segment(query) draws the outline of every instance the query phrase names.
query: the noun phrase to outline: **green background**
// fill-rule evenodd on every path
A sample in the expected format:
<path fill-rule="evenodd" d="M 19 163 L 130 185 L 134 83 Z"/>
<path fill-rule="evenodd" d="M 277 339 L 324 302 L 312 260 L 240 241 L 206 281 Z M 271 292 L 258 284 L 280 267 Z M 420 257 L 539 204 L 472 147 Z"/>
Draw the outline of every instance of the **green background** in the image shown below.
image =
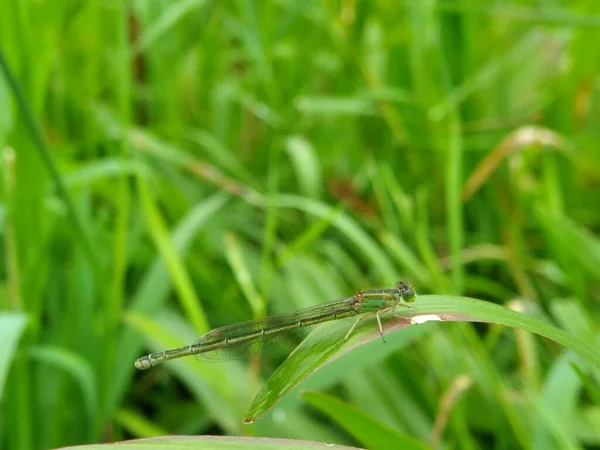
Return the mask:
<path fill-rule="evenodd" d="M 278 350 L 261 359 L 209 365 L 187 358 L 137 373 L 132 363 L 145 353 L 190 343 L 211 328 L 304 308 L 350 295 L 360 289 L 393 286 L 398 279 L 409 281 L 420 294 L 463 295 L 507 306 L 562 329 L 592 345 L 599 345 L 600 301 L 600 5 L 597 0 L 564 1 L 220 0 L 143 1 L 9 0 L 0 3 L 0 225 L 2 229 L 0 303 L 0 448 L 25 450 L 165 435 L 213 435 L 279 437 L 375 448 L 583 448 L 600 446 L 600 396 L 598 371 L 563 347 L 510 327 L 436 322 L 395 331 L 362 353 L 358 349 L 310 376 L 253 425 L 241 424 L 258 390 L 299 341 L 284 338 Z"/>

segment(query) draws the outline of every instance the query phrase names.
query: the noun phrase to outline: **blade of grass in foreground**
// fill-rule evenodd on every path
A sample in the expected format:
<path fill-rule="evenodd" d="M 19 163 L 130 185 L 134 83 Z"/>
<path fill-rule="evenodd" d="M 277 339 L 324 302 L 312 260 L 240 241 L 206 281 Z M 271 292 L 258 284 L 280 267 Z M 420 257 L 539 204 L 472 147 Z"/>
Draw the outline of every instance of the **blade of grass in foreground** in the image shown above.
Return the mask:
<path fill-rule="evenodd" d="M 267 450 L 295 450 L 318 449 L 349 450 L 353 449 L 358 450 L 354 447 L 332 444 L 324 444 L 320 442 L 287 439 L 227 436 L 170 436 L 166 437 L 150 438 L 105 444 L 101 444 L 71 447 L 84 450 L 136 449 L 169 450 L 178 449 L 182 450 L 189 449 L 240 450 L 244 449 Z"/>
<path fill-rule="evenodd" d="M 552 340 L 568 348 L 592 365 L 600 369 L 600 354 L 594 345 L 571 334 L 546 323 L 538 318 L 532 317 L 489 302 L 464 297 L 446 296 L 419 296 L 413 307 L 396 309 L 396 317 L 384 321 L 384 333 L 387 334 L 397 329 L 411 325 L 411 321 L 418 323 L 434 321 L 481 322 L 500 324 L 529 331 Z M 318 328 L 305 339 L 272 375 L 259 392 L 244 419 L 244 423 L 251 423 L 266 413 L 285 395 L 302 380 L 322 366 L 346 353 L 356 347 L 380 339 L 379 332 L 369 321 L 358 325 L 348 340 L 343 342 L 349 323 L 340 322 Z"/>

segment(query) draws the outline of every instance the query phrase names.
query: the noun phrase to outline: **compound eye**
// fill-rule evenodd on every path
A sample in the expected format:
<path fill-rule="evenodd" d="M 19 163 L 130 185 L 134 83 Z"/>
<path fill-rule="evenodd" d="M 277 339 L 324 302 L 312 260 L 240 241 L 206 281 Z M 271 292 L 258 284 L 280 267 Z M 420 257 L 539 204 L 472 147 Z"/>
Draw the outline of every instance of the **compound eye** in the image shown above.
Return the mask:
<path fill-rule="evenodd" d="M 406 302 L 412 302 L 416 300 L 416 294 L 412 287 L 407 283 L 401 281 L 396 284 L 397 289 L 399 290 L 403 300 Z"/>

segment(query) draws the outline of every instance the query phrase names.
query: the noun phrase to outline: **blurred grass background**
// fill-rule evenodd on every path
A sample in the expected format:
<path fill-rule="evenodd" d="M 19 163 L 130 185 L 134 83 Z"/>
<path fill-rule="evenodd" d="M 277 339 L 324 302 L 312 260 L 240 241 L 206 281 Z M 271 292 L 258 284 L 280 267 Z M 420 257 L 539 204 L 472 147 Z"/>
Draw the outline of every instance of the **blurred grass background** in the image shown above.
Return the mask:
<path fill-rule="evenodd" d="M 600 131 L 599 120 L 600 6 L 596 0 L 478 1 L 307 0 L 55 1 L 8 0 L 0 4 L 0 49 L 22 92 L 22 105 L 5 72 L 0 77 L 2 280 L 0 300 L 0 447 L 14 449 L 45 448 L 167 434 L 213 434 L 274 436 L 359 445 L 364 434 L 385 433 L 442 448 L 599 448 L 600 440 L 598 374 L 563 349 L 523 332 L 498 327 L 452 324 L 412 327 L 382 355 L 345 356 L 349 369 L 316 372 L 305 385 L 330 395 L 290 393 L 272 413 L 249 427 L 240 422 L 256 391 L 294 344 L 285 343 L 281 354 L 257 363 L 201 364 L 189 358 L 136 374 L 133 360 L 147 352 L 189 343 L 210 328 L 334 300 L 364 288 L 392 286 L 399 278 L 410 281 L 419 292 L 468 295 L 527 311 L 589 340 L 598 340 L 600 287 Z M 354 432 L 338 425 L 340 414 L 361 414 Z"/>

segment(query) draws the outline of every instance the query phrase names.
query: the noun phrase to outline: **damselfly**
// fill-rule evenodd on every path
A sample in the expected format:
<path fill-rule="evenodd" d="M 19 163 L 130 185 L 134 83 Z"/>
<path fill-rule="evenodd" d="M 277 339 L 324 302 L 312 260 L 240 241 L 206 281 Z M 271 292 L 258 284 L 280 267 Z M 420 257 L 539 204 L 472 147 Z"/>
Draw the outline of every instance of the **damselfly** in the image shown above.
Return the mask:
<path fill-rule="evenodd" d="M 393 288 L 373 289 L 360 291 L 348 298 L 300 310 L 294 313 L 268 317 L 217 328 L 205 334 L 193 344 L 183 347 L 150 354 L 137 359 L 134 366 L 142 371 L 165 361 L 194 354 L 198 359 L 219 360 L 234 359 L 240 355 L 259 352 L 266 343 L 283 333 L 297 329 L 307 327 L 325 322 L 357 316 L 356 320 L 349 329 L 344 339 L 347 340 L 361 319 L 375 315 L 380 333 L 383 340 L 383 329 L 380 315 L 388 312 L 393 313 L 398 305 L 409 306 L 402 302 L 410 303 L 416 299 L 416 293 L 409 284 L 399 280 Z"/>

